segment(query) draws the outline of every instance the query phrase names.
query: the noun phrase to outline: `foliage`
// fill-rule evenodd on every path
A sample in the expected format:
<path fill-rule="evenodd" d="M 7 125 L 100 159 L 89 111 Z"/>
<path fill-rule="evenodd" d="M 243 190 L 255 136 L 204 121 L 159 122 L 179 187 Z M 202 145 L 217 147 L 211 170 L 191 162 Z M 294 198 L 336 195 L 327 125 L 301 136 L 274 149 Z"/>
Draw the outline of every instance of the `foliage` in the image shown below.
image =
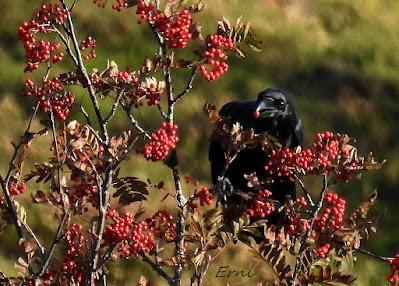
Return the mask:
<path fill-rule="evenodd" d="M 177 155 L 178 141 L 175 114 L 178 104 L 191 90 L 198 70 L 207 81 L 214 81 L 227 71 L 229 55 L 244 57 L 243 43 L 259 51 L 260 44 L 250 26 L 238 20 L 234 26 L 227 20 L 220 21 L 214 34 L 202 37 L 200 25 L 192 17 L 204 8 L 201 1 L 191 5 L 183 1 L 164 1 L 163 7 L 156 1 L 116 1 L 111 7 L 118 11 L 126 8 L 135 9 L 142 23 L 147 23 L 158 43 L 158 54 L 153 58 L 146 58 L 140 69 L 127 68 L 121 71 L 115 62 L 109 61 L 105 70 L 87 71 L 85 62 L 96 58 L 96 41 L 90 37 L 79 39 L 74 28 L 74 14 L 80 3 L 61 0 L 59 4 L 42 4 L 33 18 L 20 26 L 19 32 L 26 54 L 25 72 L 36 72 L 42 65 L 46 68 L 42 81 L 26 80 L 24 94 L 35 98 L 34 113 L 11 159 L 7 173 L 1 180 L 4 195 L 1 200 L 2 229 L 8 224 L 14 224 L 24 254 L 17 261 L 19 277 L 8 277 L 1 272 L 1 282 L 10 285 L 94 285 L 106 282 L 114 251 L 125 259 L 139 259 L 146 263 L 170 285 L 184 285 L 183 271 L 191 272 L 191 285 L 201 285 L 210 265 L 226 246 L 239 240 L 245 243 L 271 266 L 282 285 L 310 285 L 323 282 L 338 282 L 349 285 L 354 281 L 352 266 L 362 241 L 368 239 L 380 217 L 369 217 L 369 210 L 375 205 L 376 193 L 345 219 L 345 200 L 329 190 L 338 179 L 349 182 L 354 176 L 382 166 L 371 156 L 357 157 L 357 150 L 347 135 L 328 132 L 317 135 L 313 148 L 298 150 L 282 150 L 275 138 L 248 130 L 217 115 L 215 106 L 206 105 L 205 110 L 214 125 L 214 136 L 223 143 L 227 166 L 243 148 L 261 145 L 266 155 L 271 154 L 272 158 L 265 172 L 297 180 L 306 196 L 282 205 L 270 199 L 267 191 L 268 181 L 259 181 L 255 174 L 247 174 L 249 185 L 258 196 L 251 197 L 252 207 L 237 220 L 227 221 L 222 205 L 218 204 L 207 187 L 195 185 L 192 194 L 186 198 L 183 192 Z M 132 149 L 142 153 L 147 160 L 163 162 L 171 170 L 175 191 L 164 198 L 173 200 L 175 211 L 157 210 L 154 215 L 144 218 L 141 208 L 134 214 L 120 211 L 121 206 L 141 203 L 144 207 L 151 192 L 163 189 L 163 183 L 153 185 L 148 179 L 148 184 L 134 176 L 120 176 L 121 163 L 132 156 Z M 58 227 L 49 249 L 45 248 L 28 223 L 26 212 L 17 199 L 33 179 L 47 190 L 32 194 L 33 203 L 43 204 L 58 217 Z M 38 136 L 52 136 L 51 157 L 24 174 L 23 170 L 26 148 Z M 144 128 L 133 114 L 145 104 L 160 115 L 160 128 L 152 132 Z M 75 90 L 86 91 L 95 114 L 91 117 L 81 105 L 80 110 L 86 122 L 81 123 L 69 117 L 71 107 L 78 105 L 75 100 Z M 319 197 L 315 202 L 300 179 L 308 174 L 322 177 L 322 186 Z M 108 127 L 118 111 L 123 111 L 131 125 L 130 129 L 114 135 Z M 180 70 L 188 70 L 189 74 L 181 92 L 176 94 L 173 73 Z M 396 260 L 379 257 L 393 266 L 389 282 L 395 286 L 398 271 Z M 42 129 L 33 133 L 31 123 L 38 113 L 43 113 Z M 56 66 L 68 59 L 75 68 L 60 75 Z M 189 58 L 178 59 L 179 50 L 190 48 L 196 52 Z M 105 113 L 100 106 L 107 100 L 113 101 L 110 110 Z M 80 223 L 82 217 L 92 217 L 87 224 Z M 98 6 L 105 7 L 107 1 L 94 1 Z M 64 253 L 61 258 L 54 254 L 56 249 Z M 139 283 L 145 285 L 150 283 L 143 277 Z M 287 262 L 290 255 L 293 262 Z"/>

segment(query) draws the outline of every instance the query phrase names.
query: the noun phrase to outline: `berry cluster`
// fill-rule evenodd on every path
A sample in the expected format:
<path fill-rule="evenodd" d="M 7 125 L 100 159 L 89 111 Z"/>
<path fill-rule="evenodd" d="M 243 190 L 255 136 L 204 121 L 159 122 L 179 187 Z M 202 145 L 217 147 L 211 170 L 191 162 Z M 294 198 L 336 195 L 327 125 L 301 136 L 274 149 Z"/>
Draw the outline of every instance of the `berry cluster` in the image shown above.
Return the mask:
<path fill-rule="evenodd" d="M 162 160 L 169 154 L 170 150 L 174 149 L 179 140 L 177 136 L 177 125 L 170 122 L 163 122 L 160 129 L 155 132 L 151 134 L 151 139 L 149 143 L 144 146 L 144 155 L 147 160 L 157 161 Z"/>
<path fill-rule="evenodd" d="M 308 207 L 308 202 L 305 197 L 299 197 L 293 205 L 293 208 L 286 208 L 287 222 L 287 233 L 296 237 L 301 237 L 305 233 L 310 232 L 310 225 L 309 220 L 305 217 L 307 217 Z"/>
<path fill-rule="evenodd" d="M 97 54 L 96 53 L 95 46 L 96 48 L 96 40 L 91 37 L 88 37 L 84 40 L 82 40 L 79 46 L 79 49 L 82 51 L 91 48 L 91 49 L 90 53 L 84 56 L 84 60 L 89 60 L 95 58 Z"/>
<path fill-rule="evenodd" d="M 21 183 L 17 185 L 12 183 L 9 183 L 8 188 L 9 192 L 11 196 L 16 196 L 22 194 L 27 188 L 27 187 L 26 183 Z"/>
<path fill-rule="evenodd" d="M 147 4 L 144 0 L 140 0 L 137 6 L 136 14 L 140 17 L 141 21 L 148 22 L 154 26 L 165 41 L 166 45 L 171 48 L 185 48 L 188 41 L 192 38 L 192 34 L 190 30 L 192 23 L 192 16 L 189 10 L 185 9 L 177 13 L 173 14 L 168 17 L 163 13 L 158 10 L 153 2 Z"/>
<path fill-rule="evenodd" d="M 214 35 L 208 36 L 206 40 L 207 48 L 203 55 L 205 59 L 204 64 L 200 64 L 199 67 L 201 73 L 207 81 L 213 81 L 219 77 L 228 70 L 228 65 L 227 63 L 228 57 L 225 52 L 225 50 L 230 50 L 234 48 L 232 40 L 221 35 L 215 34 Z M 210 70 L 206 69 L 209 65 Z"/>
<path fill-rule="evenodd" d="M 273 150 L 267 165 L 265 166 L 265 170 L 271 175 L 279 177 L 288 177 L 294 180 L 294 174 L 298 173 L 307 175 L 327 172 L 328 173 L 334 173 L 336 178 L 347 182 L 352 174 L 356 174 L 357 171 L 363 169 L 363 165 L 354 158 L 349 159 L 349 149 L 345 139 L 345 135 L 337 134 L 330 132 L 326 132 L 317 134 L 312 148 L 308 148 L 298 151 L 285 148 L 279 151 Z"/>
<path fill-rule="evenodd" d="M 125 213 L 122 217 L 114 210 L 111 211 L 107 212 L 107 216 L 113 220 L 113 223 L 106 227 L 104 233 L 104 239 L 105 243 L 111 244 L 112 243 L 116 243 L 120 242 L 129 238 L 130 231 L 134 221 L 132 213 Z"/>
<path fill-rule="evenodd" d="M 165 211 L 158 211 L 153 215 L 151 219 L 146 220 L 149 227 L 152 231 L 154 234 L 156 238 L 166 240 L 164 241 L 169 241 L 173 240 L 176 236 L 176 225 L 173 221 L 173 216 L 168 213 Z"/>
<path fill-rule="evenodd" d="M 24 72 L 33 71 L 38 68 L 40 63 L 48 63 L 50 62 L 55 63 L 61 61 L 65 57 L 63 53 L 58 52 L 61 46 L 59 43 L 53 43 L 43 40 L 38 40 L 34 35 L 40 32 L 43 33 L 48 33 L 52 25 L 61 25 L 67 18 L 67 13 L 59 4 L 42 4 L 39 10 L 31 20 L 27 22 L 23 22 L 21 26 L 18 29 L 18 36 L 23 41 L 26 54 L 27 64 Z"/>
<path fill-rule="evenodd" d="M 73 224 L 68 230 L 65 234 L 64 238 L 66 246 L 66 254 L 65 254 L 57 272 L 55 273 L 59 273 L 59 282 L 63 285 L 70 281 L 74 281 L 76 285 L 85 285 L 87 277 L 84 266 L 79 260 L 79 255 L 86 250 L 87 246 L 87 242 L 86 238 L 82 234 L 82 226 L 78 224 Z"/>
<path fill-rule="evenodd" d="M 388 261 L 391 266 L 391 273 L 387 278 L 388 282 L 392 285 L 398 285 L 399 281 L 399 254 L 398 254 L 394 257 L 396 258 L 389 259 Z"/>
<path fill-rule="evenodd" d="M 328 254 L 331 248 L 331 244 L 329 243 L 327 243 L 323 245 L 316 249 L 316 255 L 320 258 L 325 258 Z"/>
<path fill-rule="evenodd" d="M 315 219 L 314 224 L 317 229 L 322 233 L 334 233 L 335 230 L 339 230 L 343 228 L 343 225 L 342 225 L 346 202 L 343 198 L 341 198 L 336 194 L 331 192 L 327 192 L 324 198 L 324 202 L 326 206 L 322 211 Z"/>
<path fill-rule="evenodd" d="M 137 256 L 141 253 L 150 253 L 154 248 L 156 239 L 167 241 L 170 241 L 174 239 L 176 235 L 176 226 L 173 222 L 173 217 L 165 211 L 159 211 L 151 217 L 140 222 L 134 222 L 133 214 L 127 213 L 122 216 L 120 216 L 116 210 L 110 210 L 106 216 L 114 221 L 104 229 L 104 241 L 103 245 L 119 244 L 118 249 L 122 257 L 128 257 L 131 255 Z"/>
<path fill-rule="evenodd" d="M 70 181 L 70 188 L 67 193 L 69 201 L 72 205 L 79 204 L 81 210 L 87 211 L 87 207 L 82 207 L 86 201 L 92 204 L 93 207 L 96 207 L 98 205 L 97 192 L 97 185 L 94 177 L 89 175 L 83 176 L 76 168 L 71 172 Z"/>
<path fill-rule="evenodd" d="M 212 193 L 211 193 L 207 187 L 202 187 L 200 191 L 193 193 L 195 194 L 191 196 L 188 202 L 189 206 L 193 209 L 195 209 L 199 207 L 200 206 L 208 205 L 208 206 L 212 203 L 213 199 L 214 198 Z M 199 206 L 198 204 L 197 200 L 198 202 L 199 200 Z"/>
<path fill-rule="evenodd" d="M 76 256 L 84 249 L 85 249 L 86 244 L 86 240 L 84 236 L 82 234 L 82 226 L 78 224 L 73 224 L 68 230 L 65 234 L 65 242 L 67 247 L 66 250 L 66 255 L 69 256 Z"/>
<path fill-rule="evenodd" d="M 34 81 L 28 78 L 25 82 L 25 96 L 34 96 L 38 101 L 41 109 L 46 112 L 52 111 L 55 117 L 59 120 L 64 121 L 68 115 L 71 107 L 75 100 L 75 96 L 72 92 L 68 92 L 64 90 L 61 81 L 57 78 L 52 78 L 54 79 L 47 80 L 43 82 L 43 85 L 36 85 Z"/>
<path fill-rule="evenodd" d="M 269 190 L 265 189 L 261 191 L 251 200 L 249 208 L 247 209 L 247 213 L 250 217 L 259 218 L 264 218 L 268 216 L 273 212 L 275 211 L 275 207 L 272 201 L 271 202 L 269 198 L 272 194 Z"/>

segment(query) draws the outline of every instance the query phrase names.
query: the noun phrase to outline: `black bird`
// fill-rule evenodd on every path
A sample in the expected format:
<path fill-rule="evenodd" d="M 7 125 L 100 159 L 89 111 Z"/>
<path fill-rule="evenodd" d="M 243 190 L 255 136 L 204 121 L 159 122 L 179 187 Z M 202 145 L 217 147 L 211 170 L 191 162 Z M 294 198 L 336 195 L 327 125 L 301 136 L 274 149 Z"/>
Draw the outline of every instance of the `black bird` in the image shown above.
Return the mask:
<path fill-rule="evenodd" d="M 277 88 L 269 88 L 259 93 L 256 101 L 237 101 L 228 103 L 223 106 L 219 112 L 222 117 L 229 117 L 232 124 L 239 122 L 245 130 L 252 128 L 256 134 L 266 133 L 276 138 L 283 147 L 294 148 L 303 145 L 303 125 L 301 120 L 295 110 L 293 102 L 291 98 L 284 90 Z M 217 195 L 222 202 L 226 203 L 242 204 L 242 196 L 236 196 L 240 193 L 252 192 L 247 186 L 247 181 L 243 175 L 255 172 L 260 180 L 266 180 L 266 173 L 263 167 L 267 164 L 268 158 L 260 146 L 253 148 L 246 148 L 238 153 L 237 157 L 233 160 L 225 171 L 225 164 L 224 153 L 221 143 L 211 139 L 209 153 L 209 159 L 211 163 L 211 169 L 212 179 Z M 274 180 L 268 187 L 272 194 L 272 198 L 282 203 L 288 200 L 296 198 L 295 183 L 288 179 L 279 179 Z"/>

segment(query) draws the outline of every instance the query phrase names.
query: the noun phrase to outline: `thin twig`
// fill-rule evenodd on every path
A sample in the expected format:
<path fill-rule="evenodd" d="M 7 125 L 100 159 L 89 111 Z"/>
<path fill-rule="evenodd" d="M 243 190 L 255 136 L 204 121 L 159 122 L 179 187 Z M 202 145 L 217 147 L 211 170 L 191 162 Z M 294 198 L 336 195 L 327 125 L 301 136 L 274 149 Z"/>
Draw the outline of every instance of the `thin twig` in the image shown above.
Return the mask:
<path fill-rule="evenodd" d="M 131 108 L 127 106 L 123 106 L 123 108 L 128 116 L 130 121 L 135 128 L 139 133 L 144 135 L 147 139 L 151 139 L 151 137 L 148 133 L 148 132 L 144 130 L 144 128 L 140 126 L 138 122 L 133 116 L 131 113 Z"/>
<path fill-rule="evenodd" d="M 108 132 L 104 123 L 104 120 L 101 114 L 99 104 L 95 94 L 95 90 L 90 78 L 84 65 L 81 53 L 77 39 L 75 34 L 73 20 L 72 22 L 72 17 L 65 0 L 60 0 L 63 7 L 66 11 L 68 23 L 68 27 L 65 29 L 72 42 L 75 51 L 77 63 L 75 61 L 75 64 L 79 71 L 82 75 L 85 81 L 84 83 L 85 87 L 88 91 L 91 100 L 93 105 L 98 122 L 105 142 L 108 143 Z M 67 49 L 68 55 L 69 53 Z"/>
<path fill-rule="evenodd" d="M 193 88 L 193 83 L 196 76 L 198 70 L 197 66 L 194 66 L 192 69 L 192 71 L 188 81 L 186 87 L 182 92 L 177 95 L 176 96 L 173 101 L 175 103 L 177 102 L 186 94 Z"/>
<path fill-rule="evenodd" d="M 305 196 L 309 203 L 311 207 L 314 207 L 315 205 L 312 199 L 312 198 L 306 188 L 303 182 L 300 177 L 296 174 L 294 174 L 295 178 L 301 187 L 305 195 Z"/>
<path fill-rule="evenodd" d="M 24 227 L 29 234 L 30 234 L 37 245 L 39 249 L 41 255 L 42 257 L 45 253 L 45 249 L 34 232 L 33 231 L 31 227 L 25 222 L 18 217 L 18 219 Z"/>
<path fill-rule="evenodd" d="M 80 110 L 85 118 L 88 125 L 92 125 L 91 122 L 91 120 L 88 114 L 84 108 L 83 105 L 80 105 Z"/>
<path fill-rule="evenodd" d="M 359 248 L 360 249 L 356 249 L 356 251 L 367 255 L 372 257 L 378 260 L 386 262 L 390 260 L 392 258 L 377 255 L 367 250 L 366 250 Z"/>
<path fill-rule="evenodd" d="M 157 106 L 158 110 L 160 113 L 160 114 L 164 120 L 168 119 L 168 115 L 163 111 L 161 106 L 159 103 Z"/>
<path fill-rule="evenodd" d="M 66 50 L 68 54 L 71 58 L 75 65 L 76 66 L 78 66 L 78 61 L 69 44 L 69 39 L 68 39 L 62 34 L 60 30 L 55 27 L 53 27 L 52 30 L 53 31 L 56 33 L 57 33 L 61 40 L 64 44 Z"/>
<path fill-rule="evenodd" d="M 108 124 L 109 120 L 115 115 L 117 108 L 121 99 L 124 94 L 124 92 L 120 92 L 115 100 L 109 113 L 104 119 L 104 123 L 107 124 Z"/>
<path fill-rule="evenodd" d="M 173 285 L 173 281 L 174 279 L 169 276 L 160 266 L 155 264 L 150 258 L 143 253 L 140 253 L 141 256 L 143 261 L 150 265 L 152 268 L 154 270 L 162 277 L 166 280 L 167 280 L 170 285 Z"/>
<path fill-rule="evenodd" d="M 18 144 L 14 146 L 14 152 L 12 157 L 9 163 L 9 168 L 6 177 L 3 179 L 0 174 L 0 180 L 1 184 L 7 204 L 9 211 L 10 209 L 12 219 L 15 226 L 17 234 L 19 239 L 24 239 L 25 237 L 23 232 L 22 225 L 18 217 L 14 202 L 8 188 L 9 183 L 12 173 L 16 169 L 15 163 L 21 147 L 25 146 L 27 143 L 27 138 L 30 133 L 31 126 L 36 115 L 39 107 L 39 103 L 37 103 L 33 113 L 29 121 L 26 129 Z"/>
<path fill-rule="evenodd" d="M 324 197 L 328 188 L 328 178 L 327 173 L 323 173 L 323 183 L 322 188 L 320 192 L 320 196 L 317 205 L 313 208 L 311 221 L 310 225 L 310 229 L 301 239 L 301 245 L 300 250 L 297 257 L 296 256 L 295 267 L 294 272 L 290 281 L 289 282 L 289 286 L 295 286 L 296 282 L 295 281 L 298 275 L 302 265 L 301 261 L 302 261 L 304 253 L 305 248 L 303 247 L 305 244 L 305 240 L 310 237 L 312 233 L 315 220 L 323 205 Z"/>
<path fill-rule="evenodd" d="M 45 261 L 42 266 L 40 270 L 37 272 L 36 277 L 41 277 L 44 273 L 49 265 L 51 257 L 54 251 L 55 247 L 61 239 L 63 230 L 66 223 L 69 219 L 71 213 L 67 212 L 65 213 L 64 213 L 62 218 L 58 226 L 57 230 L 56 235 L 55 235 L 49 250 L 46 256 Z"/>

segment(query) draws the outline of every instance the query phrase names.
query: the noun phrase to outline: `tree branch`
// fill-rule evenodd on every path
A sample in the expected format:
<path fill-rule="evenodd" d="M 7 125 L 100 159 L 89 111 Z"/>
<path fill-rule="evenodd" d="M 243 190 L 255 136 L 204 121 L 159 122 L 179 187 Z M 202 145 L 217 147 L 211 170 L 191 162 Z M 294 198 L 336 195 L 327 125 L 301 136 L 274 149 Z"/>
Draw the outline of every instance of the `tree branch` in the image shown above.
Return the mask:
<path fill-rule="evenodd" d="M 115 100 L 109 113 L 105 118 L 104 121 L 105 124 L 108 124 L 109 120 L 115 115 L 117 108 L 124 93 L 125 92 L 120 92 Z"/>
<path fill-rule="evenodd" d="M 131 113 L 131 108 L 127 106 L 124 106 L 122 105 L 126 113 L 129 118 L 130 121 L 135 128 L 139 133 L 144 135 L 147 139 L 151 139 L 151 137 L 148 133 L 148 132 L 144 130 L 144 128 L 140 126 L 138 122 L 133 116 Z"/>
<path fill-rule="evenodd" d="M 185 89 L 174 98 L 173 102 L 175 103 L 177 102 L 186 94 L 193 88 L 193 83 L 196 76 L 198 70 L 197 66 L 194 66 L 192 69 L 192 71 L 188 81 Z"/>
<path fill-rule="evenodd" d="M 90 78 L 85 67 L 83 63 L 83 59 L 79 48 L 79 44 L 75 35 L 74 26 L 69 8 L 68 7 L 65 0 L 60 0 L 63 7 L 66 11 L 68 23 L 69 27 L 65 29 L 72 42 L 76 56 L 76 60 L 75 64 L 77 68 L 78 72 L 80 72 L 83 77 L 85 82 L 82 83 L 88 91 L 90 98 L 94 108 L 98 123 L 100 124 L 101 134 L 104 140 L 108 144 L 109 139 L 108 132 L 104 120 L 101 114 L 99 104 L 95 94 L 95 90 Z M 71 55 L 67 48 L 68 54 L 72 57 L 73 52 Z"/>
<path fill-rule="evenodd" d="M 327 173 L 323 173 L 323 183 L 322 188 L 320 192 L 320 196 L 317 204 L 314 208 L 312 212 L 312 216 L 311 220 L 310 229 L 301 239 L 301 245 L 300 250 L 297 257 L 296 256 L 295 267 L 294 272 L 290 281 L 288 285 L 291 286 L 295 286 L 296 282 L 295 281 L 298 275 L 301 268 L 301 263 L 304 253 L 305 248 L 303 246 L 306 239 L 310 237 L 313 230 L 314 222 L 323 205 L 324 197 L 326 192 L 328 188 L 328 178 Z"/>
<path fill-rule="evenodd" d="M 174 281 L 174 279 L 169 276 L 161 267 L 153 262 L 148 256 L 143 253 L 139 253 L 142 258 L 142 260 L 151 266 L 153 270 L 154 270 L 170 284 L 168 285 L 173 285 Z"/>
<path fill-rule="evenodd" d="M 316 206 L 315 205 L 312 199 L 312 198 L 306 188 L 303 182 L 297 174 L 294 174 L 294 176 L 297 181 L 300 185 L 304 193 L 306 198 L 311 206 L 312 207 Z"/>

